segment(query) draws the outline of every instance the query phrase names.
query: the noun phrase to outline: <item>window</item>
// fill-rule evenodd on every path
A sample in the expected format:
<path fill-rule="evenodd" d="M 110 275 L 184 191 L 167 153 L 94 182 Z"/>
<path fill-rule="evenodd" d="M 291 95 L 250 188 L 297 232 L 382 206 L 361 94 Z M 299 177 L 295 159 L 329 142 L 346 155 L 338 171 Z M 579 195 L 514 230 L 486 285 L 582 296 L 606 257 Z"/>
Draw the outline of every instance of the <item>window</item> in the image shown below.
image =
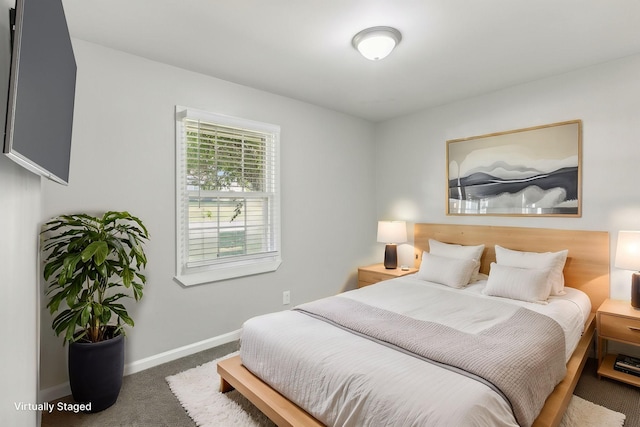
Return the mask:
<path fill-rule="evenodd" d="M 280 249 L 279 152 L 279 126 L 219 115 L 177 106 L 176 113 L 177 166 L 177 280 L 186 286 L 277 270 L 281 261 Z"/>

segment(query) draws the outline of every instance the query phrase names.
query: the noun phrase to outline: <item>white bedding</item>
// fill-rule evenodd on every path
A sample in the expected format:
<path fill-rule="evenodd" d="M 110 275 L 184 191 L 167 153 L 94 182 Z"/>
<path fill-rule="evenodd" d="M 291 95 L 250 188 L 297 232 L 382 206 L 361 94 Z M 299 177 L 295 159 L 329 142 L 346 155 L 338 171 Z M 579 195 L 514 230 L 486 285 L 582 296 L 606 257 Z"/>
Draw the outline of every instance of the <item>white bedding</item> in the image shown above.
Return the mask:
<path fill-rule="evenodd" d="M 508 403 L 489 387 L 479 382 L 381 345 L 295 311 L 284 311 L 250 319 L 244 324 L 240 354 L 245 366 L 289 399 L 305 409 L 324 424 L 332 426 L 451 426 L 472 425 L 517 426 Z M 556 319 L 565 332 L 567 360 L 577 344 L 590 309 L 589 298 L 579 291 L 569 288 L 567 295 L 550 298 L 550 303 L 545 305 L 485 296 L 481 292 L 485 282 L 478 282 L 460 290 L 426 282 L 411 276 L 406 276 L 339 295 L 422 320 L 435 321 L 469 333 L 477 333 L 509 317 L 518 307 L 523 306 Z"/>

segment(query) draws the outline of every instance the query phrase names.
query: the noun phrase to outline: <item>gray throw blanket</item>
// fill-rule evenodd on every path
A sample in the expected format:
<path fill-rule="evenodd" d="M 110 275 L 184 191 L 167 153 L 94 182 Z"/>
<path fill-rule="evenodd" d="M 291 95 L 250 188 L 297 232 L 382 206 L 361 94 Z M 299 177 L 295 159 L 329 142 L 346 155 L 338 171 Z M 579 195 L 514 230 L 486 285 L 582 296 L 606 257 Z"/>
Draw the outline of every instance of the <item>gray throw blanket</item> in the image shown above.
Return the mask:
<path fill-rule="evenodd" d="M 375 307 L 345 297 L 335 296 L 298 306 L 294 309 L 358 334 L 404 351 L 428 361 L 451 366 L 458 372 L 465 371 L 472 377 L 479 376 L 496 387 L 511 406 L 517 421 L 521 426 L 531 426 L 544 404 L 547 397 L 566 374 L 564 333 L 559 325 L 548 317 L 524 308 L 519 309 L 512 317 L 477 334 L 466 333 L 434 322 L 423 321 Z"/>

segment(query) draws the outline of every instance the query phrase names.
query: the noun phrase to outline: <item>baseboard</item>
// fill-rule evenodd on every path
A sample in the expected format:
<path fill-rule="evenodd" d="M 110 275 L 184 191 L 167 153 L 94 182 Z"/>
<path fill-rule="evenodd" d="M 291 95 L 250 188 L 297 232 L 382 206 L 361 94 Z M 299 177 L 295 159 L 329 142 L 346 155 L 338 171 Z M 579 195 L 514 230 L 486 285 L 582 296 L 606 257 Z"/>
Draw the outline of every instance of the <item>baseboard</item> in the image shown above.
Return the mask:
<path fill-rule="evenodd" d="M 39 398 L 41 403 L 46 402 L 52 402 L 60 398 L 70 395 L 71 391 L 69 382 L 68 381 L 64 383 L 45 389 L 40 390 Z"/>
<path fill-rule="evenodd" d="M 175 360 L 240 339 L 241 329 L 228 333 L 191 344 L 151 356 L 125 365 L 124 370 L 124 375 L 130 375 Z M 51 402 L 55 400 L 71 394 L 70 386 L 68 382 L 59 385 L 40 390 L 40 402 Z"/>
<path fill-rule="evenodd" d="M 237 330 L 232 332 L 171 350 L 133 362 L 124 366 L 124 376 L 129 375 L 187 356 L 221 345 L 240 339 L 241 330 Z"/>

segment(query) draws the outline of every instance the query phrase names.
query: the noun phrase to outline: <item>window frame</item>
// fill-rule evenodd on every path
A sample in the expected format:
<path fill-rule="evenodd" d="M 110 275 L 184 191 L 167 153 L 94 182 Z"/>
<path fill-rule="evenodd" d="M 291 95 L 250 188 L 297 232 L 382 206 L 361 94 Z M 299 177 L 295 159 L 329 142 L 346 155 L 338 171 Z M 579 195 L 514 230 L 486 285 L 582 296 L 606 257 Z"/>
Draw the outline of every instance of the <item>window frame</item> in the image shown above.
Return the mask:
<path fill-rule="evenodd" d="M 280 178 L 280 127 L 276 125 L 209 112 L 181 106 L 175 106 L 176 136 L 176 193 L 175 197 L 176 209 L 176 273 L 174 279 L 184 286 L 190 286 L 276 271 L 282 262 L 281 249 Z M 203 121 L 217 125 L 269 134 L 273 138 L 272 160 L 267 162 L 270 166 L 268 173 L 273 176 L 273 194 L 268 197 L 268 207 L 271 218 L 269 232 L 272 236 L 271 242 L 272 250 L 251 255 L 234 256 L 213 262 L 198 263 L 204 265 L 188 266 L 188 240 L 189 236 L 188 203 L 189 191 L 187 187 L 186 165 L 187 157 L 185 131 L 183 122 L 185 118 Z M 237 193 L 239 199 L 248 193 Z M 262 194 L 271 194 L 269 190 Z"/>

